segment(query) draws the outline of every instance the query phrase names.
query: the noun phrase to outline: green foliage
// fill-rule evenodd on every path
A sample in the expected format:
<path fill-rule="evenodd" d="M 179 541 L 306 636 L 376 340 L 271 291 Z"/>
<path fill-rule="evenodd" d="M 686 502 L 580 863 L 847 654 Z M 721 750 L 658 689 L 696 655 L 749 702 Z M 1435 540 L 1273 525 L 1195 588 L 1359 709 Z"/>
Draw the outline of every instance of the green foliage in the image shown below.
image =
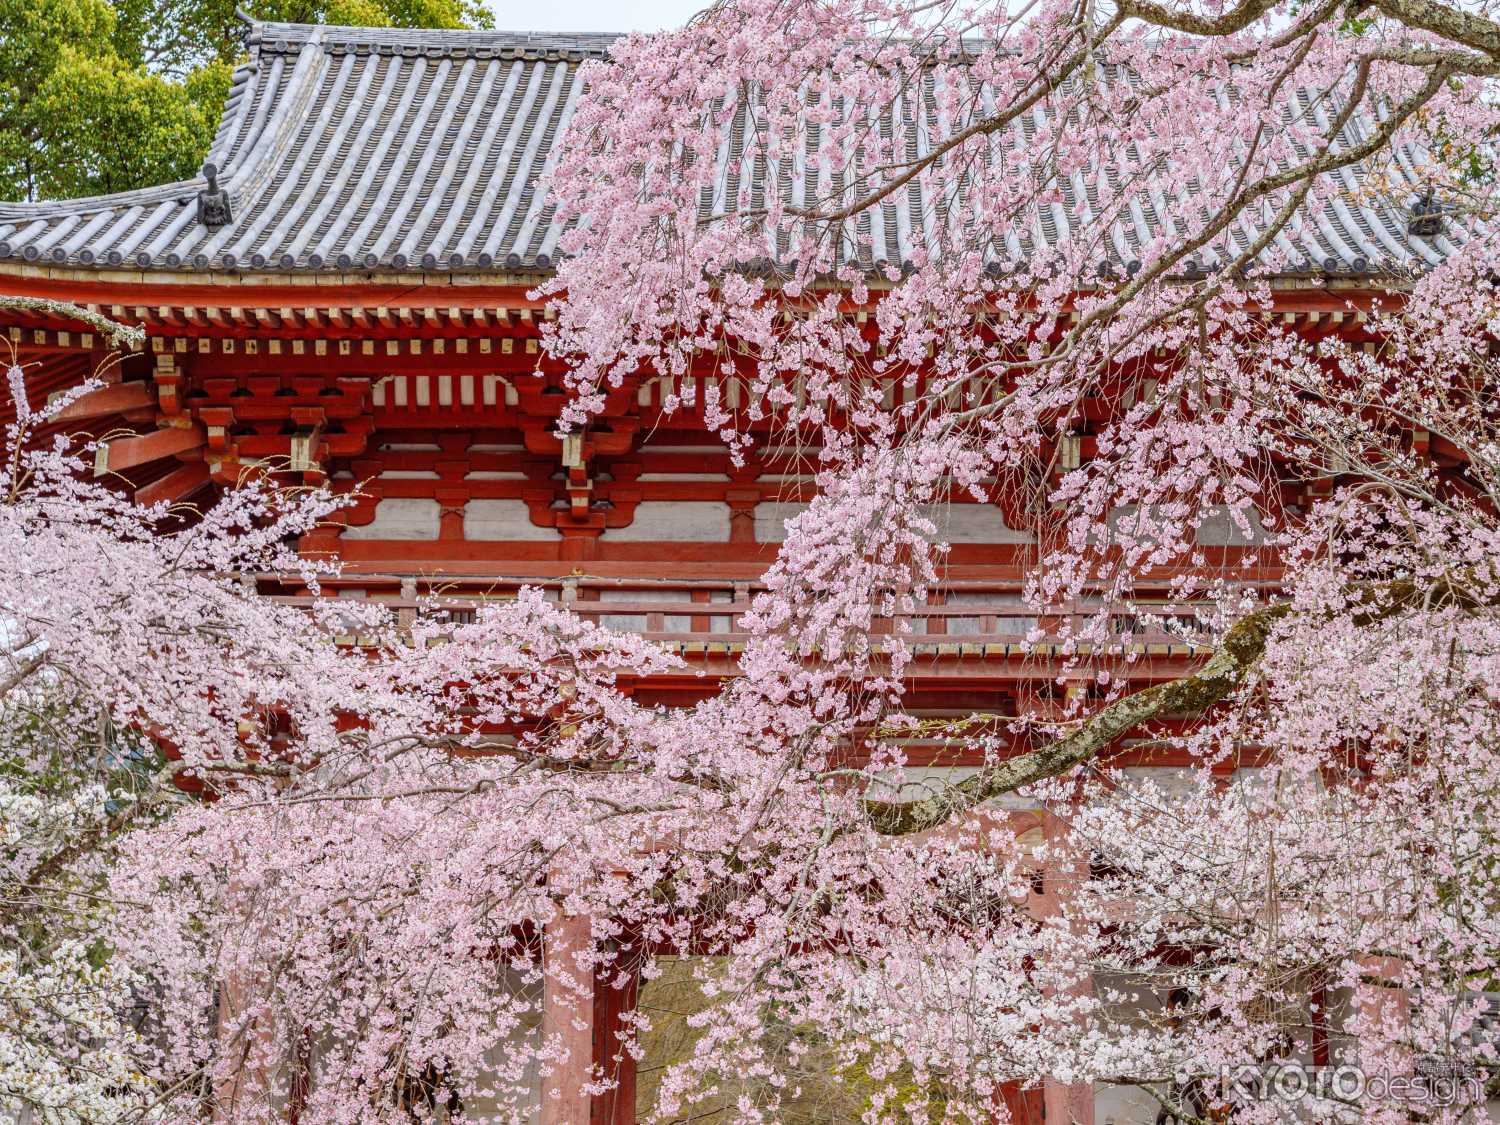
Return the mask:
<path fill-rule="evenodd" d="M 917 1081 L 909 1067 L 878 1078 L 871 1074 L 858 1050 L 845 1049 L 807 1023 L 787 1023 L 770 1004 L 764 1009 L 762 1045 L 777 1056 L 795 1049 L 800 1068 L 795 1089 L 767 1086 L 757 1079 L 716 1070 L 704 1075 L 698 1085 L 703 1095 L 681 1119 L 712 1122 L 743 1098 L 756 1105 L 776 1104 L 775 1120 L 782 1125 L 857 1125 L 877 1103 L 888 1113 L 895 1106 L 910 1118 L 942 1122 L 949 1095 L 936 1080 Z M 637 1069 L 637 1116 L 644 1121 L 654 1109 L 662 1082 L 671 1067 L 690 1061 L 705 1030 L 699 1018 L 713 1005 L 702 986 L 717 975 L 714 958 L 666 957 L 658 965 L 659 975 L 641 985 L 638 1007 L 652 1022 L 638 1044 L 644 1052 Z"/>
<path fill-rule="evenodd" d="M 257 19 L 282 22 L 377 26 L 450 28 L 489 26 L 490 14 L 479 0 L 248 0 L 114 0 L 118 21 L 114 44 L 122 57 L 179 78 L 212 61 L 233 63 L 242 52 L 244 24 L 235 11 L 239 7 Z"/>
<path fill-rule="evenodd" d="M 109 193 L 146 184 L 162 183 L 193 176 L 214 136 L 219 107 L 210 100 L 197 101 L 188 85 L 165 80 L 112 55 L 88 55 L 67 48 L 56 67 L 38 87 L 33 102 L 38 120 L 46 122 L 42 159 L 35 164 L 34 189 L 38 195 L 60 197 Z M 216 90 L 221 97 L 228 83 L 219 81 Z"/>
<path fill-rule="evenodd" d="M 214 136 L 232 68 L 243 53 L 244 24 L 231 0 L 0 0 L 0 163 L 0 199 L 16 200 L 73 197 L 164 183 L 194 175 Z M 447 28 L 487 26 L 490 16 L 479 0 L 259 0 L 245 5 L 256 18 L 296 22 Z"/>

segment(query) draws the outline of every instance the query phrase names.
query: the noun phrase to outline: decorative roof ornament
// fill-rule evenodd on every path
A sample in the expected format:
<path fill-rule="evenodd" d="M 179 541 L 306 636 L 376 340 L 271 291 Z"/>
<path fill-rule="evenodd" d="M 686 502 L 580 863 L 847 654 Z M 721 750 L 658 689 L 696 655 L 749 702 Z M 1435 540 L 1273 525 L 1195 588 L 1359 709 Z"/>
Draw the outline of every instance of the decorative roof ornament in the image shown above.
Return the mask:
<path fill-rule="evenodd" d="M 1428 238 L 1441 234 L 1442 224 L 1442 209 L 1435 197 L 1430 184 L 1424 192 L 1413 204 L 1410 210 L 1406 233 L 1411 236 Z"/>
<path fill-rule="evenodd" d="M 197 198 L 197 219 L 200 224 L 212 230 L 217 230 L 231 222 L 233 217 L 228 193 L 219 188 L 217 181 L 218 169 L 213 162 L 204 163 L 202 172 L 207 182 L 207 187 L 199 192 Z"/>

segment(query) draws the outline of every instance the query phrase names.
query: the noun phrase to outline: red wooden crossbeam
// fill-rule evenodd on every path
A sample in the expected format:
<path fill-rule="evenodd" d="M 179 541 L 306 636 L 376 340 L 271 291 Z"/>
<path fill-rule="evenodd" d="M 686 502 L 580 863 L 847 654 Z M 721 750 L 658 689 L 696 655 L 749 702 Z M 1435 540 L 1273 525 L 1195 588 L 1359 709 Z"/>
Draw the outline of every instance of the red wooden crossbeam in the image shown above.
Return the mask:
<path fill-rule="evenodd" d="M 55 415 L 54 420 L 58 422 L 84 421 L 154 406 L 154 398 L 149 385 L 144 382 L 128 382 L 106 386 L 82 396 Z"/>
<path fill-rule="evenodd" d="M 160 429 L 149 434 L 117 439 L 99 444 L 96 450 L 94 472 L 95 478 L 202 447 L 205 443 L 205 433 L 200 427 Z"/>
<path fill-rule="evenodd" d="M 161 502 L 176 503 L 184 499 L 199 487 L 208 482 L 210 474 L 209 466 L 202 461 L 183 464 L 159 479 L 137 490 L 134 497 L 137 503 L 146 506 Z"/>

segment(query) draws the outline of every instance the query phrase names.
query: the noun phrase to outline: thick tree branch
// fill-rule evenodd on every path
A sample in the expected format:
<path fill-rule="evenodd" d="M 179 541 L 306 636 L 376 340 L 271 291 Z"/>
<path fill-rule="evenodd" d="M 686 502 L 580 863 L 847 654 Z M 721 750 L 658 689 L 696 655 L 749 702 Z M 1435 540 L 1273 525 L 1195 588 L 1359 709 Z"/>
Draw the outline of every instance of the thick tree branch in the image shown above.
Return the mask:
<path fill-rule="evenodd" d="M 1500 59 L 1500 24 L 1482 16 L 1430 0 L 1370 0 L 1372 6 L 1390 18 L 1410 27 L 1426 31 Z M 1119 6 L 1119 13 L 1160 27 L 1206 37 L 1223 37 L 1242 31 L 1264 16 L 1274 5 L 1268 0 L 1247 0 L 1217 15 L 1212 16 L 1181 10 L 1154 0 L 1126 0 Z"/>
<path fill-rule="evenodd" d="M 40 649 L 28 655 L 23 656 L 14 663 L 0 681 L 0 697 L 6 696 L 46 663 L 47 655 L 45 649 Z"/>
<path fill-rule="evenodd" d="M 1500 58 L 1500 25 L 1490 19 L 1443 4 L 1433 3 L 1428 0 L 1373 0 L 1373 6 L 1389 17 L 1399 21 L 1409 27 L 1418 28 L 1485 53 L 1493 58 Z"/>
<path fill-rule="evenodd" d="M 1122 17 L 1139 19 L 1157 26 L 1206 37 L 1219 37 L 1231 35 L 1243 30 L 1264 16 L 1275 4 L 1275 0 L 1247 0 L 1213 16 L 1180 10 L 1148 0 L 1126 0 L 1117 7 Z"/>
<path fill-rule="evenodd" d="M 1226 632 L 1217 649 L 1202 667 L 1188 676 L 1153 686 L 1120 699 L 1087 719 L 1077 731 L 1048 745 L 988 767 L 927 798 L 911 802 L 866 800 L 863 806 L 875 830 L 883 835 L 905 835 L 933 829 L 985 802 L 1047 778 L 1060 776 L 1107 750 L 1118 738 L 1142 723 L 1169 715 L 1199 715 L 1223 700 L 1244 683 L 1263 654 L 1275 625 L 1292 612 L 1289 603 L 1274 603 L 1248 613 Z M 1455 606 L 1472 608 L 1491 607 L 1500 599 L 1479 597 L 1456 584 L 1420 585 L 1407 579 L 1390 582 L 1362 584 L 1350 591 L 1352 602 L 1363 607 L 1353 614 L 1356 625 L 1368 626 L 1410 609 Z"/>
<path fill-rule="evenodd" d="M 875 829 L 882 834 L 903 835 L 931 829 L 984 802 L 1046 778 L 1058 776 L 1098 755 L 1133 727 L 1163 715 L 1177 713 L 1198 714 L 1225 698 L 1245 680 L 1263 652 L 1272 628 L 1290 609 L 1283 603 L 1260 608 L 1238 621 L 1225 635 L 1218 649 L 1198 671 L 1179 679 L 1159 684 L 1122 698 L 1086 720 L 1077 731 L 1044 747 L 990 766 L 928 798 L 912 802 L 866 801 L 865 808 Z"/>

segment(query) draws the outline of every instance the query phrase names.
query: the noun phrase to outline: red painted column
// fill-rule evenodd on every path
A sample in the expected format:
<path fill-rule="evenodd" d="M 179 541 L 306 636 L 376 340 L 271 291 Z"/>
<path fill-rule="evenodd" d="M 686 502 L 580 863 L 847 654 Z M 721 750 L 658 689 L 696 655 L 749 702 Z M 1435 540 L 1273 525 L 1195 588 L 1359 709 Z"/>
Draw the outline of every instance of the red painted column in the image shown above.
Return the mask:
<path fill-rule="evenodd" d="M 639 976 L 632 971 L 623 982 L 615 973 L 601 974 L 594 981 L 594 1025 L 593 1060 L 597 1069 L 611 1084 L 611 1089 L 593 1098 L 591 1125 L 636 1125 L 636 1061 L 625 1048 L 621 1037 L 627 1026 L 626 1016 L 637 1006 Z"/>
<path fill-rule="evenodd" d="M 255 904 L 241 883 L 231 879 L 226 900 L 231 909 L 238 909 L 246 922 L 235 940 L 228 941 L 221 951 L 219 965 L 218 1018 L 219 1060 L 213 1076 L 212 1122 L 227 1125 L 261 1116 L 271 1096 L 272 1076 L 267 1066 L 276 1053 L 275 1030 L 270 1014 L 263 1009 L 251 1015 L 262 998 L 257 987 L 263 967 L 257 959 L 258 929 L 249 919 L 254 917 Z"/>
<path fill-rule="evenodd" d="M 1410 996 L 1405 986 L 1405 965 L 1402 959 L 1388 955 L 1370 954 L 1359 959 L 1360 977 L 1355 990 L 1354 1007 L 1360 1026 L 1357 1060 L 1367 1080 L 1376 1076 L 1389 1077 L 1410 1075 L 1413 1071 L 1414 1058 L 1404 1042 L 1410 1017 Z"/>
<path fill-rule="evenodd" d="M 1044 828 L 1052 857 L 1045 867 L 1043 892 L 1037 905 L 1045 916 L 1055 916 L 1061 913 L 1068 899 L 1088 876 L 1088 855 L 1084 850 L 1072 845 L 1067 823 L 1052 815 L 1046 815 Z M 1044 1119 L 1048 1125 L 1094 1125 L 1094 1092 L 1092 1083 L 1067 1083 L 1048 1078 L 1043 1087 Z M 1085 978 L 1075 983 L 1070 994 L 1085 994 L 1092 989 L 1092 978 Z"/>
<path fill-rule="evenodd" d="M 253 1112 L 255 1104 L 264 1091 L 264 1077 L 250 1060 L 258 1046 L 254 1030 L 247 1031 L 241 1027 L 246 990 L 242 975 L 231 970 L 220 983 L 218 1002 L 218 1033 L 221 1062 L 214 1083 L 212 1120 L 220 1125 L 230 1125 L 241 1116 Z"/>
<path fill-rule="evenodd" d="M 1020 1083 L 1010 1082 L 1001 1086 L 998 1100 L 1007 1112 L 1009 1125 L 1045 1125 L 1044 1095 L 1041 1089 L 1022 1089 Z"/>
<path fill-rule="evenodd" d="M 545 928 L 542 953 L 544 970 L 542 1020 L 543 1040 L 555 1054 L 550 1067 L 542 1074 L 540 1125 L 592 1125 L 591 1099 L 585 1088 L 594 1056 L 595 1010 L 595 988 L 592 968 L 578 966 L 578 955 L 587 953 L 590 946 L 590 919 L 558 913 Z"/>

